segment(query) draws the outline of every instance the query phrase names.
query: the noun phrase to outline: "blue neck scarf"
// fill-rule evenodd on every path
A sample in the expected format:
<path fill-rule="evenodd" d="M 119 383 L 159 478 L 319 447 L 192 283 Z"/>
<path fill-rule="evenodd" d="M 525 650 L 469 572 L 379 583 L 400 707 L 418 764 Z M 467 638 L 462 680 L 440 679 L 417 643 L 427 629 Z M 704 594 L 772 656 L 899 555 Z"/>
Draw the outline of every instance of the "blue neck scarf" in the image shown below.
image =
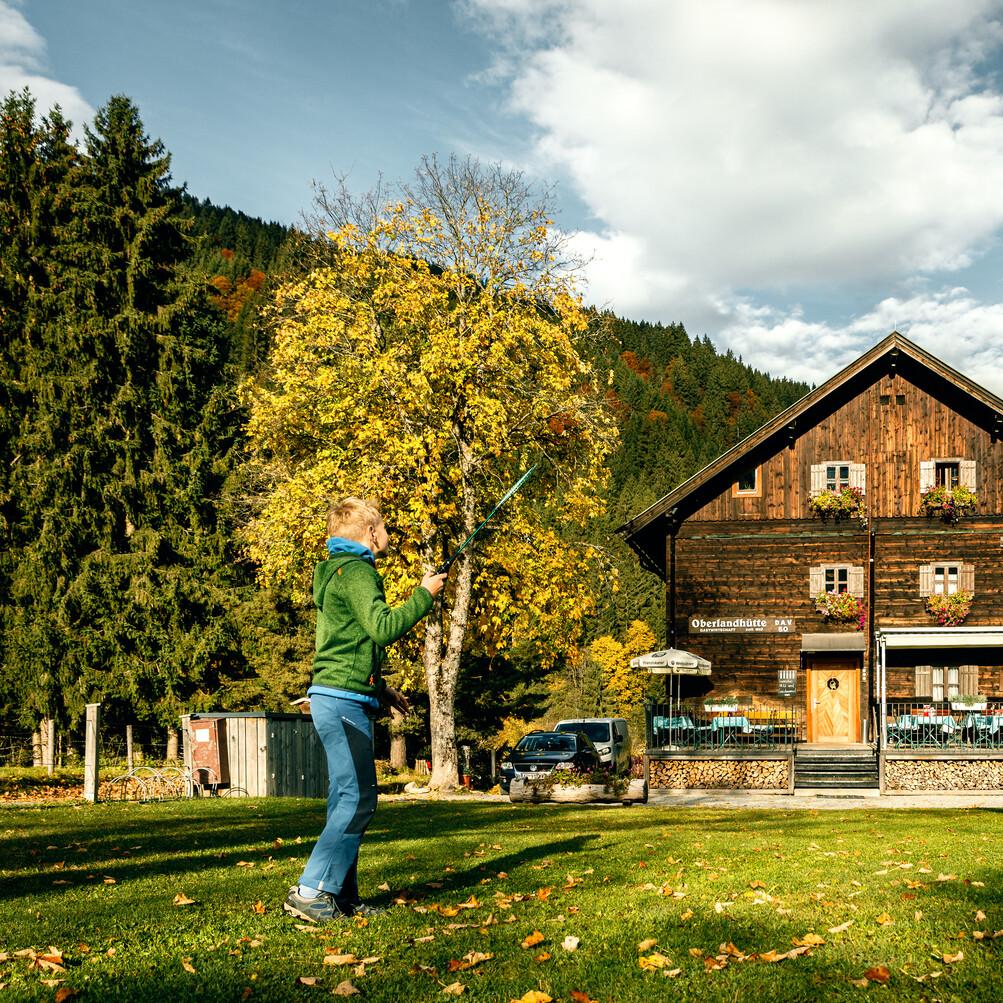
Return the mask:
<path fill-rule="evenodd" d="M 364 545 L 356 541 L 345 538 L 333 536 L 329 538 L 326 543 L 329 554 L 331 558 L 340 553 L 347 553 L 359 556 L 375 566 L 375 560 L 372 551 Z"/>

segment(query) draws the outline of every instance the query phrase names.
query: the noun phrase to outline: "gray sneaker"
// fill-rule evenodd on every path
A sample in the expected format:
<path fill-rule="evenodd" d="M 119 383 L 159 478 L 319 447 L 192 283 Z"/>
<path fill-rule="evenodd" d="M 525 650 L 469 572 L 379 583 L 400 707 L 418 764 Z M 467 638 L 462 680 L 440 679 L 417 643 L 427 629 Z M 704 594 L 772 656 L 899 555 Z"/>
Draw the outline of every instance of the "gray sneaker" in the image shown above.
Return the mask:
<path fill-rule="evenodd" d="M 298 890 L 298 884 L 290 888 L 287 896 L 283 904 L 283 910 L 295 917 L 311 923 L 328 923 L 352 915 L 343 911 L 336 903 L 333 896 L 329 893 L 322 893 L 315 898 L 307 898 L 301 895 Z"/>
<path fill-rule="evenodd" d="M 342 912 L 353 917 L 360 917 L 369 918 L 383 915 L 387 912 L 386 908 L 359 901 L 348 904 L 344 904 L 336 903 L 336 907 Z"/>

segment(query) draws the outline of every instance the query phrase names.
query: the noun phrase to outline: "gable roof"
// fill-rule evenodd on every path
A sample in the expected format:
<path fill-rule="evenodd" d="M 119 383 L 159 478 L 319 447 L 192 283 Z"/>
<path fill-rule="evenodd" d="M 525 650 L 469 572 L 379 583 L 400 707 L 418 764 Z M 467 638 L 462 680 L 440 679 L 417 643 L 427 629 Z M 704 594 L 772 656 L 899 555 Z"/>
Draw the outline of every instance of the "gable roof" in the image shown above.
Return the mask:
<path fill-rule="evenodd" d="M 744 470 L 758 465 L 792 444 L 802 435 L 883 377 L 896 372 L 958 411 L 994 438 L 1003 438 L 1003 401 L 895 331 L 822 385 L 812 391 L 616 530 L 639 556 L 644 567 L 665 577 L 665 538 L 676 531 L 681 522 L 727 489 Z"/>

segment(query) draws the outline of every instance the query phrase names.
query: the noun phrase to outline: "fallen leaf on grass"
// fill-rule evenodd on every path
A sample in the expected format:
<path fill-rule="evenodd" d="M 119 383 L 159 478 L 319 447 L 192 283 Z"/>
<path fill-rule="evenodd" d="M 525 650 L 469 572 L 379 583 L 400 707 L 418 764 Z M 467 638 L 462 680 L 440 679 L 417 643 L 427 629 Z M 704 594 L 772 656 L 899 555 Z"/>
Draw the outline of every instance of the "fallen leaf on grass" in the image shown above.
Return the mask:
<path fill-rule="evenodd" d="M 115 878 L 106 875 L 103 879 L 103 883 L 106 885 L 113 885 L 117 883 Z M 69 998 L 68 996 L 64 998 Z"/>
<path fill-rule="evenodd" d="M 639 953 L 642 953 L 649 950 L 657 945 L 657 939 L 645 939 L 636 946 Z"/>
<path fill-rule="evenodd" d="M 849 979 L 850 984 L 860 988 L 867 988 L 869 985 L 869 980 L 866 978 L 862 978 L 858 979 Z"/>
<path fill-rule="evenodd" d="M 977 910 L 975 916 L 975 920 L 979 922 L 983 921 L 987 918 L 985 913 L 981 910 Z"/>
<path fill-rule="evenodd" d="M 50 947 L 50 954 L 33 954 L 31 967 L 46 971 L 61 973 L 66 972 L 62 962 L 62 953 L 57 951 L 52 951 Z"/>
<path fill-rule="evenodd" d="M 534 962 L 539 963 L 543 963 L 551 959 L 552 955 L 548 952 L 542 952 L 542 953 L 534 957 Z"/>
<path fill-rule="evenodd" d="M 680 915 L 680 921 L 685 922 L 692 918 L 694 914 L 691 910 L 687 910 Z"/>
<path fill-rule="evenodd" d="M 526 937 L 521 943 L 521 947 L 524 949 L 528 949 L 539 944 L 544 941 L 545 937 L 540 931 L 536 930 Z"/>
<path fill-rule="evenodd" d="M 473 950 L 464 956 L 462 961 L 451 959 L 448 963 L 448 970 L 451 972 L 467 970 L 484 961 L 490 960 L 495 956 L 491 953 L 483 953 Z"/>
<path fill-rule="evenodd" d="M 765 889 L 767 887 L 765 883 L 758 880 L 754 880 L 749 883 L 749 887 L 752 889 L 761 888 Z"/>
<path fill-rule="evenodd" d="M 570 992 L 570 997 L 573 1003 L 599 1003 L 599 1001 L 591 998 L 587 993 L 575 990 Z"/>
<path fill-rule="evenodd" d="M 580 941 L 577 937 L 571 935 L 567 935 L 562 943 L 562 948 L 568 952 L 574 952 L 579 945 Z"/>
<path fill-rule="evenodd" d="M 837 934 L 846 931 L 855 921 L 851 919 L 837 926 L 828 929 L 829 934 Z"/>
<path fill-rule="evenodd" d="M 951 881 L 956 880 L 956 874 L 946 874 L 940 873 L 936 880 L 939 882 L 947 882 Z"/>
<path fill-rule="evenodd" d="M 306 986 L 315 986 L 320 980 L 316 977 L 309 977 L 301 976 L 296 978 L 295 984 Z"/>
<path fill-rule="evenodd" d="M 796 946 L 806 946 L 810 947 L 815 946 L 820 946 L 825 944 L 824 939 L 813 933 L 808 933 L 802 938 L 793 938 L 792 943 Z"/>
<path fill-rule="evenodd" d="M 266 908 L 262 901 L 258 900 L 252 907 L 252 911 L 256 914 L 260 915 L 264 915 L 266 911 Z"/>
<path fill-rule="evenodd" d="M 645 971 L 654 971 L 668 968 L 672 963 L 671 959 L 659 952 L 655 952 L 646 956 L 643 955 L 638 958 L 638 963 L 641 969 Z"/>
<path fill-rule="evenodd" d="M 437 978 L 437 969 L 433 966 L 428 966 L 417 963 L 413 963 L 411 968 L 408 974 L 412 975 L 421 974 L 428 975 L 433 978 Z"/>
<path fill-rule="evenodd" d="M 869 968 L 864 974 L 863 979 L 878 982 L 881 984 L 887 984 L 890 978 L 890 971 L 886 966 L 880 965 Z"/>
<path fill-rule="evenodd" d="M 347 996 L 360 994 L 360 991 L 348 980 L 344 980 L 338 984 L 332 992 L 333 995 L 342 996 Z"/>
<path fill-rule="evenodd" d="M 876 919 L 876 924 L 883 926 L 888 926 L 893 925 L 894 921 L 887 912 L 880 914 Z"/>
<path fill-rule="evenodd" d="M 55 1003 L 65 1003 L 65 1001 L 73 999 L 78 996 L 78 991 L 70 987 L 62 986 L 55 992 Z"/>
<path fill-rule="evenodd" d="M 442 990 L 442 994 L 458 996 L 465 992 L 466 987 L 461 982 L 455 982 L 446 986 Z"/>
<path fill-rule="evenodd" d="M 952 955 L 948 954 L 944 954 L 942 959 L 945 964 L 952 964 L 960 961 L 964 959 L 964 955 L 963 951 L 959 951 L 957 954 Z"/>
<path fill-rule="evenodd" d="M 187 972 L 191 974 L 196 974 L 196 970 L 191 963 L 191 958 L 183 958 L 181 963 L 183 969 Z"/>
<path fill-rule="evenodd" d="M 235 863 L 237 867 L 251 868 L 255 867 L 255 862 L 244 861 L 242 860 Z"/>
<path fill-rule="evenodd" d="M 178 893 L 173 900 L 173 904 L 176 906 L 187 906 L 195 903 L 195 900 L 189 898 L 182 893 Z"/>
<path fill-rule="evenodd" d="M 342 954 L 334 952 L 325 955 L 323 965 L 342 966 L 359 963 L 361 959 L 358 959 L 354 953 Z"/>
<path fill-rule="evenodd" d="M 536 990 L 530 990 L 517 1000 L 510 1001 L 510 1003 L 552 1003 L 552 997 L 543 992 Z"/>
<path fill-rule="evenodd" d="M 388 882 L 384 882 L 378 886 L 378 890 L 385 892 L 390 892 L 390 886 Z"/>

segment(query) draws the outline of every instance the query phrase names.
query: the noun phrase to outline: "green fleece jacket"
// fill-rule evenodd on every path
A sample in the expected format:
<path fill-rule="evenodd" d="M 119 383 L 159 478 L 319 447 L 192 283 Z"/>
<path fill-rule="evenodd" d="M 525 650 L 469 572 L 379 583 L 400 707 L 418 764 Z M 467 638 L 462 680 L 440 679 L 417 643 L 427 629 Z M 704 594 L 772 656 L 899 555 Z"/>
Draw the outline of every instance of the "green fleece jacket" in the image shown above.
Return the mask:
<path fill-rule="evenodd" d="M 386 602 L 382 578 L 369 562 L 358 556 L 342 553 L 316 565 L 313 582 L 313 593 L 318 612 L 313 684 L 380 697 L 385 688 L 381 673 L 386 647 L 406 634 L 433 606 L 433 596 L 420 585 L 405 603 L 393 610 Z"/>

